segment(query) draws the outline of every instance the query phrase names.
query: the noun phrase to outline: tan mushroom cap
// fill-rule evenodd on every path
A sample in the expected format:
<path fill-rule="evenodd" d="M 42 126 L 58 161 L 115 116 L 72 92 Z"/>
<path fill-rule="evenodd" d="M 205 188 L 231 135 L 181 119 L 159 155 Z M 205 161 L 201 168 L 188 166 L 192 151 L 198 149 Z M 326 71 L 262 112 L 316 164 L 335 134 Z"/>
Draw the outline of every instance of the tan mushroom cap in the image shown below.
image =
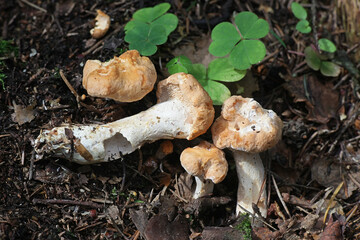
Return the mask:
<path fill-rule="evenodd" d="M 219 149 L 209 142 L 203 141 L 199 145 L 192 148 L 187 148 L 181 153 L 180 158 L 181 163 L 184 168 L 189 174 L 206 179 L 212 180 L 212 182 L 216 184 L 224 180 L 226 176 L 228 169 L 228 164 L 225 158 L 225 155 L 223 151 Z"/>
<path fill-rule="evenodd" d="M 85 65 L 83 71 L 83 86 L 87 91 L 89 95 L 99 97 L 110 98 L 122 102 L 130 102 L 137 101 L 141 99 L 152 90 L 156 81 L 157 77 L 156 71 L 154 66 L 148 57 L 141 57 L 138 51 L 134 50 L 130 50 L 117 57 L 115 56 L 113 59 L 107 62 L 103 63 L 97 60 L 88 60 Z"/>
<path fill-rule="evenodd" d="M 184 105 L 184 109 L 188 109 L 186 123 L 191 124 L 191 133 L 187 136 L 180 132 L 178 138 L 185 138 L 189 140 L 193 139 L 207 131 L 213 122 L 215 113 L 212 100 L 208 94 L 200 84 L 191 74 L 181 73 L 177 73 L 170 76 L 166 79 L 161 81 L 158 85 L 156 94 L 158 99 L 158 103 L 165 102 L 171 99 L 177 99 L 181 101 Z"/>
<path fill-rule="evenodd" d="M 98 39 L 104 36 L 107 32 L 110 26 L 110 16 L 109 16 L 102 11 L 101 10 L 97 10 L 97 15 L 95 19 L 95 26 L 94 28 L 90 30 L 90 34 L 91 34 L 93 38 Z"/>
<path fill-rule="evenodd" d="M 224 102 L 222 109 L 221 115 L 214 123 L 211 129 L 214 144 L 219 148 L 229 148 L 251 153 L 255 153 L 264 151 L 274 146 L 281 138 L 283 124 L 280 118 L 271 110 L 263 109 L 260 104 L 251 98 L 244 98 L 240 96 L 232 96 Z"/>

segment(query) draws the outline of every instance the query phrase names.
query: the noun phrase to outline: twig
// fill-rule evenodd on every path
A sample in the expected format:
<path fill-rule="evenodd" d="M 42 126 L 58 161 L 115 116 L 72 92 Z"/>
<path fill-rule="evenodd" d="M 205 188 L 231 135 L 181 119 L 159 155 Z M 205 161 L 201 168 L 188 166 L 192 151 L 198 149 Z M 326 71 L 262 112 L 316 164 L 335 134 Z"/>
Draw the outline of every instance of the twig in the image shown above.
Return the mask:
<path fill-rule="evenodd" d="M 26 4 L 32 7 L 45 13 L 47 13 L 47 10 L 41 7 L 37 6 L 37 5 L 30 2 L 26 0 L 19 0 Z"/>
<path fill-rule="evenodd" d="M 76 98 L 76 101 L 78 102 L 78 106 L 80 109 L 80 96 L 78 94 L 67 79 L 64 74 L 61 68 L 59 72 L 61 77 L 67 86 Z"/>
<path fill-rule="evenodd" d="M 275 231 L 278 231 L 278 229 L 277 229 L 265 221 L 261 218 L 260 218 L 253 213 L 252 213 L 243 207 L 239 204 L 238 205 L 239 207 L 248 214 L 254 218 L 265 224 L 267 226 Z"/>
<path fill-rule="evenodd" d="M 80 201 L 64 199 L 36 199 L 37 198 L 33 199 L 33 201 L 34 204 L 61 204 L 74 205 L 85 206 L 93 208 L 102 208 L 102 205 L 87 201 Z"/>
<path fill-rule="evenodd" d="M 30 161 L 29 174 L 29 180 L 32 180 L 33 176 L 34 161 L 35 157 L 35 150 L 33 150 L 32 153 Z"/>
<path fill-rule="evenodd" d="M 318 39 L 316 25 L 317 21 L 316 20 L 316 0 L 312 0 L 311 5 L 312 21 L 312 25 L 313 33 L 316 49 L 319 50 Z"/>
<path fill-rule="evenodd" d="M 284 201 L 278 188 L 277 184 L 273 175 L 272 174 L 272 179 L 275 189 L 280 200 L 286 212 L 291 219 L 291 215 L 287 207 L 285 202 Z"/>
<path fill-rule="evenodd" d="M 108 214 L 107 213 L 107 217 L 110 219 L 113 226 L 118 232 L 120 234 L 121 234 L 124 239 L 128 240 L 130 239 L 126 237 L 119 228 L 116 223 L 114 219 Z"/>

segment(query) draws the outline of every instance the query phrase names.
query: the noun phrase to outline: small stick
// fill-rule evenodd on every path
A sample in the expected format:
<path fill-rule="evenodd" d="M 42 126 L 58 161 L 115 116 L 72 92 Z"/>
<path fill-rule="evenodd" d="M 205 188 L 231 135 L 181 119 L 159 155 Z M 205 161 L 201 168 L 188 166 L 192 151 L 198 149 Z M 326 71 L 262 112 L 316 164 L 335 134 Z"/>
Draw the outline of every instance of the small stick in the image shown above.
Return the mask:
<path fill-rule="evenodd" d="M 286 212 L 291 219 L 291 215 L 284 201 L 278 188 L 277 184 L 273 175 L 272 174 L 272 178 L 275 189 L 280 200 Z"/>
<path fill-rule="evenodd" d="M 64 199 L 38 199 L 34 198 L 33 201 L 33 203 L 38 204 L 36 203 L 43 204 L 63 204 L 76 205 L 85 206 L 93 208 L 102 208 L 102 205 L 87 201 L 80 201 Z"/>
<path fill-rule="evenodd" d="M 107 213 L 107 217 L 110 219 L 113 226 L 118 232 L 120 234 L 121 234 L 124 239 L 128 240 L 130 239 L 126 237 L 119 228 L 116 223 L 114 219 L 108 214 Z"/>
<path fill-rule="evenodd" d="M 80 109 L 80 97 L 73 87 L 67 79 L 64 74 L 61 68 L 59 72 L 61 77 L 67 86 L 76 98 L 76 101 L 78 102 L 78 106 Z"/>
<path fill-rule="evenodd" d="M 45 13 L 47 13 L 47 10 L 41 7 L 37 6 L 37 5 L 30 2 L 26 0 L 21 0 L 22 2 L 32 7 Z"/>

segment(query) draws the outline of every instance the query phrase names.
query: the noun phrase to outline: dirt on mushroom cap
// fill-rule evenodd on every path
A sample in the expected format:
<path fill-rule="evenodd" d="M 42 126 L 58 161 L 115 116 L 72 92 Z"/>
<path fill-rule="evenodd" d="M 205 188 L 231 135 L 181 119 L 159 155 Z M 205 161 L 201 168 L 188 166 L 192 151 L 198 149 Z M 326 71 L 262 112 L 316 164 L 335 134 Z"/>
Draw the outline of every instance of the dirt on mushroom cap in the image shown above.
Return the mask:
<path fill-rule="evenodd" d="M 221 115 L 214 123 L 211 129 L 213 137 L 213 141 L 216 146 L 222 149 L 225 148 L 231 148 L 233 149 L 252 153 L 261 152 L 274 146 L 281 138 L 283 124 L 280 118 L 271 110 L 263 109 L 258 102 L 250 98 L 244 98 L 240 96 L 232 96 L 224 102 Z"/>

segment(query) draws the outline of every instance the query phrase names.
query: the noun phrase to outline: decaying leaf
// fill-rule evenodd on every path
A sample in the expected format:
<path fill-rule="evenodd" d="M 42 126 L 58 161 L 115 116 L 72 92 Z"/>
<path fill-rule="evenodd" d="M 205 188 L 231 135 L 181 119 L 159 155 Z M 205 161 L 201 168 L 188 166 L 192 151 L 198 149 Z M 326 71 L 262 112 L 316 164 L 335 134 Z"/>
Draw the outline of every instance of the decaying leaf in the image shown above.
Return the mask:
<path fill-rule="evenodd" d="M 336 159 L 330 158 L 320 158 L 315 161 L 312 166 L 311 171 L 312 175 L 312 179 L 316 181 L 323 186 L 328 187 L 333 187 L 334 189 L 342 182 L 344 177 L 345 183 L 345 187 L 342 188 L 337 196 L 343 199 L 346 199 L 351 196 L 353 192 L 358 188 L 352 179 L 355 179 L 355 181 L 360 182 L 360 172 L 357 167 L 358 166 L 353 166 L 346 175 L 345 169 L 341 169 L 341 165 Z M 349 176 L 347 175 L 351 173 L 351 179 Z"/>
<path fill-rule="evenodd" d="M 333 90 L 333 84 L 329 82 L 322 83 L 314 74 L 308 74 L 310 75 L 292 78 L 285 84 L 285 87 L 294 98 L 294 102 L 305 102 L 308 111 L 307 120 L 325 124 L 330 121 L 330 119 L 337 117 L 337 111 L 339 107 L 339 95 L 337 91 Z"/>
<path fill-rule="evenodd" d="M 340 240 L 344 239 L 343 231 L 342 228 L 345 224 L 345 217 L 343 216 L 337 216 L 336 218 L 336 214 L 333 214 L 330 219 L 325 228 L 323 233 L 321 235 L 320 240 Z"/>
<path fill-rule="evenodd" d="M 25 107 L 21 105 L 17 105 L 14 100 L 13 103 L 14 112 L 11 116 L 13 121 L 19 123 L 17 124 L 21 125 L 27 122 L 31 122 L 35 117 L 33 107 L 35 106 L 30 105 Z"/>
<path fill-rule="evenodd" d="M 147 240 L 189 240 L 190 230 L 188 220 L 184 216 L 178 215 L 171 223 L 168 219 L 167 214 L 158 214 L 151 218 L 148 222 L 144 233 Z"/>

